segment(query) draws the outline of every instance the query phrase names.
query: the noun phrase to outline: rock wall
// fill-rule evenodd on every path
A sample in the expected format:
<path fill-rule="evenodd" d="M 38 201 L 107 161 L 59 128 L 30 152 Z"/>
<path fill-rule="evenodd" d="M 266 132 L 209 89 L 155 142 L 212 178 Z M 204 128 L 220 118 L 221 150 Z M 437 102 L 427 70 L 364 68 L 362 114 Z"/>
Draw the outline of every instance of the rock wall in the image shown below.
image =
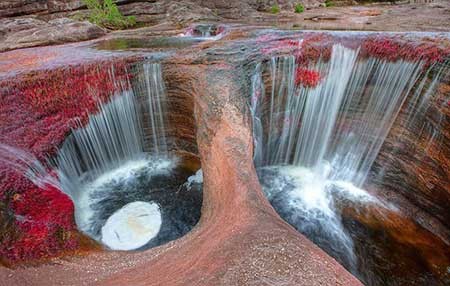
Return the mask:
<path fill-rule="evenodd" d="M 408 116 L 408 104 L 403 108 L 402 112 L 398 117 L 387 138 L 374 165 L 371 182 L 383 189 L 399 194 L 423 211 L 436 218 L 448 229 L 450 228 L 450 115 L 450 103 L 448 97 L 450 93 L 450 79 L 447 78 L 437 89 L 430 102 L 421 109 L 413 109 L 412 118 Z M 439 226 L 418 218 L 424 224 L 429 224 L 428 228 L 439 230 Z"/>
<path fill-rule="evenodd" d="M 42 13 L 52 13 L 56 12 L 69 11 L 83 7 L 84 5 L 82 0 L 8 0 L 0 2 L 0 17 L 10 17 L 19 16 Z"/>
<path fill-rule="evenodd" d="M 280 8 L 292 10 L 297 3 L 302 3 L 306 8 L 317 7 L 322 4 L 324 0 L 267 0 L 248 0 L 244 1 L 232 0 L 216 0 L 212 1 L 204 0 L 178 1 L 162 0 L 116 0 L 115 2 L 120 6 L 132 6 L 140 8 L 137 14 L 151 14 L 155 7 L 160 8 L 164 6 L 168 7 L 171 4 L 177 3 L 185 6 L 191 4 L 200 5 L 197 7 L 205 7 L 210 9 L 217 10 L 217 14 L 222 14 L 227 15 L 232 18 L 237 18 L 241 15 L 248 15 L 256 10 L 261 11 L 268 11 L 273 5 L 278 4 Z M 11 17 L 35 14 L 47 14 L 71 11 L 86 8 L 82 0 L 7 0 L 0 3 L 0 18 L 5 17 Z M 194 9 L 192 12 L 196 12 Z"/>

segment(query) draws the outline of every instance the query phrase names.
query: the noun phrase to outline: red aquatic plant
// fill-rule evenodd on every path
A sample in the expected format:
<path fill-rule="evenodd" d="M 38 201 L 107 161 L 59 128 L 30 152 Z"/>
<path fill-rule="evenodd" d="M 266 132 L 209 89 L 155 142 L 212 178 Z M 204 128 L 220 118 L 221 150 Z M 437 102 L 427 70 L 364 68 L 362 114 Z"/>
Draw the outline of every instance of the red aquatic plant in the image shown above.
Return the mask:
<path fill-rule="evenodd" d="M 311 88 L 315 87 L 319 84 L 321 77 L 319 72 L 317 71 L 312 70 L 300 67 L 298 67 L 296 71 L 296 73 L 295 82 L 297 86 L 301 85 L 305 87 Z"/>
<path fill-rule="evenodd" d="M 12 262 L 34 259 L 56 255 L 62 250 L 74 250 L 78 245 L 78 241 L 70 233 L 75 232 L 76 228 L 73 216 L 74 208 L 71 200 L 59 190 L 53 187 L 48 187 L 41 189 L 31 184 L 27 190 L 21 194 L 18 193 L 14 195 L 10 206 L 16 219 L 15 224 L 16 230 L 19 234 L 15 240 L 4 243 L 0 249 L 0 254 Z"/>
<path fill-rule="evenodd" d="M 350 48 L 355 49 L 360 48 L 360 56 L 365 57 L 371 57 L 391 61 L 405 60 L 406 61 L 424 61 L 424 68 L 427 68 L 435 63 L 443 62 L 450 57 L 450 49 L 449 44 L 444 40 L 440 41 L 425 38 L 417 39 L 408 38 L 400 35 L 378 34 L 371 36 L 339 36 L 326 33 L 305 33 L 298 36 L 299 40 L 290 38 L 289 39 L 279 38 L 271 34 L 261 36 L 256 40 L 263 46 L 261 50 L 263 54 L 272 56 L 285 54 L 294 55 L 296 59 L 296 63 L 304 66 L 316 62 L 320 59 L 327 61 L 331 58 L 332 46 L 338 43 Z"/>
<path fill-rule="evenodd" d="M 444 61 L 446 58 L 450 57 L 450 49 L 440 46 L 436 43 L 424 40 L 416 42 L 406 41 L 401 39 L 382 37 L 371 37 L 362 41 L 361 50 L 362 56 L 378 58 L 389 61 L 405 60 L 408 61 L 416 61 L 423 60 L 425 68 L 435 63 Z"/>
<path fill-rule="evenodd" d="M 91 64 L 74 66 L 30 74 L 0 82 L 0 143 L 10 145 L 27 151 L 42 161 L 54 155 L 72 128 L 87 123 L 88 115 L 97 111 L 100 104 L 108 100 L 112 94 L 120 88 L 129 88 L 128 62 L 123 59 Z M 46 186 L 43 190 L 36 186 L 21 173 L 11 169 L 0 159 L 0 199 L 10 198 L 6 210 L 14 220 L 13 229 L 0 229 L 0 257 L 12 262 L 22 261 L 56 255 L 63 250 L 75 249 L 78 245 L 77 235 L 70 235 L 76 231 L 73 202 L 56 187 Z M 18 234 L 14 236 L 8 235 L 10 231 Z"/>
<path fill-rule="evenodd" d="M 295 82 L 297 86 L 302 86 L 310 88 L 317 86 L 321 79 L 320 72 L 303 67 L 315 62 L 321 58 L 328 60 L 331 56 L 331 46 L 327 40 L 328 38 L 323 35 L 306 35 L 302 40 L 282 39 L 273 41 L 266 47 L 261 50 L 265 54 L 281 54 L 285 53 L 296 56 L 295 57 L 296 64 L 298 65 L 295 76 Z"/>
<path fill-rule="evenodd" d="M 314 34 L 306 34 L 303 38 L 301 42 L 301 47 L 300 52 L 296 54 L 296 60 L 298 64 L 304 65 L 316 62 L 320 59 L 325 59 L 323 60 L 328 61 L 331 57 L 332 46 L 334 42 L 329 35 L 325 34 L 318 34 L 312 33 Z"/>
<path fill-rule="evenodd" d="M 297 40 L 287 39 L 278 39 L 270 42 L 268 43 L 270 44 L 265 44 L 263 48 L 261 49 L 262 53 L 267 55 L 280 54 L 286 53 L 287 54 L 296 54 L 300 52 L 301 44 L 301 42 Z M 267 39 L 271 39 L 268 36 Z"/>

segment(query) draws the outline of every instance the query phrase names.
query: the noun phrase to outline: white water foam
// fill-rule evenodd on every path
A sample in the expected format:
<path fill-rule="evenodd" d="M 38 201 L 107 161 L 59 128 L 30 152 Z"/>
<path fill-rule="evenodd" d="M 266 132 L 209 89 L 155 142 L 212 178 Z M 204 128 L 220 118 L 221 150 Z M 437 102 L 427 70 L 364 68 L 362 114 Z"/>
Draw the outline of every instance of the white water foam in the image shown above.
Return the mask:
<path fill-rule="evenodd" d="M 93 207 L 101 200 L 105 197 L 96 195 L 101 191 L 106 189 L 110 190 L 104 195 L 111 195 L 110 192 L 114 192 L 114 186 L 121 186 L 125 189 L 128 184 L 133 184 L 138 174 L 143 173 L 150 175 L 166 174 L 172 171 L 174 167 L 178 164 L 178 158 L 158 157 L 147 157 L 136 160 L 127 162 L 121 166 L 102 175 L 95 180 L 82 186 L 80 189 L 80 196 L 75 202 L 75 216 L 78 227 L 84 232 L 95 239 L 100 241 L 102 239 L 99 235 L 93 231 L 93 226 L 96 222 L 95 213 Z"/>
<path fill-rule="evenodd" d="M 193 184 L 202 184 L 203 182 L 203 174 L 202 169 L 199 169 L 194 175 L 190 176 L 185 184 L 184 184 L 188 190 L 190 190 Z"/>
<path fill-rule="evenodd" d="M 339 253 L 351 268 L 356 264 L 356 258 L 353 252 L 353 243 L 351 238 L 344 228 L 340 214 L 336 209 L 336 202 L 349 199 L 354 203 L 375 204 L 382 204 L 376 198 L 349 182 L 329 180 L 330 164 L 325 163 L 320 165 L 320 170 L 291 165 L 283 166 L 267 166 L 259 169 L 263 190 L 271 202 L 275 204 L 275 208 L 282 212 L 282 216 L 302 233 L 312 236 L 320 245 L 322 240 L 335 253 Z"/>

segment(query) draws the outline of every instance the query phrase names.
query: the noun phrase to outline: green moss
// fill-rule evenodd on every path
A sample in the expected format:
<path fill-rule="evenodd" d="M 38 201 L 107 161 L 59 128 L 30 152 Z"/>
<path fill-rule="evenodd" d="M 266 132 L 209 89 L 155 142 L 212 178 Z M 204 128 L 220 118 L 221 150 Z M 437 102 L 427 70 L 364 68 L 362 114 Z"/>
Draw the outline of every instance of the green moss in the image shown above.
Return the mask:
<path fill-rule="evenodd" d="M 299 3 L 295 5 L 294 12 L 296 13 L 300 13 L 304 12 L 304 6 L 301 4 Z"/>
<path fill-rule="evenodd" d="M 327 7 L 331 7 L 335 6 L 335 3 L 331 0 L 326 0 L 325 3 L 326 8 Z"/>
<path fill-rule="evenodd" d="M 103 27 L 110 29 L 123 29 L 131 27 L 136 24 L 136 18 L 133 16 L 126 17 L 121 14 L 116 4 L 111 0 L 83 0 L 84 4 L 88 7 L 90 13 L 89 17 L 89 21 Z"/>
<path fill-rule="evenodd" d="M 272 6 L 270 10 L 271 13 L 274 14 L 278 14 L 280 11 L 280 7 L 276 4 Z"/>

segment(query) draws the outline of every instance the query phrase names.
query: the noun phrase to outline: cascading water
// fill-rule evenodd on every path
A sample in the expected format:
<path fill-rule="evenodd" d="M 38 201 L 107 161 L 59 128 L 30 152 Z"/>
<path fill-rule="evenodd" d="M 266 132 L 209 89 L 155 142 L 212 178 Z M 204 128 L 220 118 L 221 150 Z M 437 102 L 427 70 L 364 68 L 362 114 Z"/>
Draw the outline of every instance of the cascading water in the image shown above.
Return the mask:
<path fill-rule="evenodd" d="M 139 81 L 135 90 L 124 90 L 116 93 L 110 102 L 100 107 L 99 113 L 89 117 L 89 124 L 85 127 L 74 130 L 72 134 L 65 142 L 56 159 L 58 168 L 65 177 L 76 178 L 81 178 L 88 169 L 91 179 L 117 167 L 125 162 L 141 158 L 144 154 L 144 131 L 151 139 L 152 153 L 161 156 L 167 156 L 167 147 L 165 125 L 165 113 L 164 104 L 166 104 L 165 91 L 160 64 L 143 63 L 142 70 L 138 75 Z M 144 112 L 150 126 L 150 130 L 142 130 L 145 123 L 142 119 Z M 144 106 L 140 106 L 139 97 L 143 97 Z"/>
<path fill-rule="evenodd" d="M 429 95 L 436 84 L 439 72 L 431 85 L 425 85 L 424 64 L 420 61 L 410 62 L 402 60 L 394 62 L 371 58 L 359 58 L 359 50 L 333 45 L 330 61 L 320 60 L 306 68 L 320 73 L 321 79 L 316 87 L 296 86 L 296 73 L 298 67 L 293 56 L 272 58 L 268 64 L 258 64 L 252 77 L 252 89 L 251 108 L 255 138 L 255 162 L 264 191 L 271 202 L 283 218 L 339 260 L 351 271 L 355 273 L 357 268 L 352 239 L 344 228 L 339 210 L 344 201 L 350 201 L 356 204 L 383 204 L 361 188 L 399 111 L 408 98 L 427 100 L 423 95 Z M 264 71 L 269 71 L 270 78 L 264 82 Z"/>
<path fill-rule="evenodd" d="M 89 117 L 89 123 L 84 127 L 76 129 L 65 141 L 56 158 L 56 164 L 63 182 L 63 190 L 75 199 L 78 194 L 77 192 L 84 181 L 92 180 L 130 160 L 135 160 L 143 156 L 143 142 L 141 130 L 141 125 L 135 95 L 130 91 L 123 91 L 123 93 L 117 93 L 110 102 L 100 107 L 99 113 Z"/>
<path fill-rule="evenodd" d="M 99 106 L 99 112 L 89 116 L 87 124 L 83 126 L 81 121 L 76 122 L 76 127 L 66 139 L 56 156 L 43 164 L 31 154 L 0 143 L 0 159 L 8 168 L 23 174 L 35 184 L 43 188 L 50 185 L 63 191 L 71 197 L 75 206 L 75 219 L 79 229 L 112 249 L 125 250 L 152 247 L 177 238 L 188 232 L 199 220 L 201 201 L 201 186 L 191 190 L 191 184 L 196 183 L 196 178 L 188 179 L 192 171 L 183 165 L 184 161 L 169 153 L 166 135 L 167 98 L 160 64 L 145 63 L 135 67 L 136 73 L 133 82 L 116 82 L 116 90 L 110 101 Z M 57 173 L 48 171 L 51 165 Z"/>
<path fill-rule="evenodd" d="M 3 165 L 8 167 L 8 169 L 13 170 L 18 173 L 22 174 L 37 186 L 41 188 L 45 188 L 48 186 L 52 186 L 60 189 L 60 183 L 57 178 L 56 178 L 50 174 L 45 166 L 32 154 L 20 149 L 4 144 L 0 142 L 0 161 Z"/>
<path fill-rule="evenodd" d="M 168 153 L 166 134 L 166 120 L 165 116 L 167 112 L 166 107 L 168 101 L 166 97 L 166 90 L 163 78 L 162 77 L 161 65 L 157 64 L 151 64 L 145 63 L 138 71 L 137 82 L 134 86 L 134 90 L 139 98 L 145 99 L 142 107 L 142 112 L 143 116 L 142 121 L 144 132 L 146 136 L 144 136 L 144 147 L 150 145 L 151 152 L 163 155 Z"/>
<path fill-rule="evenodd" d="M 198 200 L 185 200 L 186 193 L 173 194 L 170 190 L 177 191 L 188 176 L 176 157 L 169 156 L 166 135 L 166 106 L 167 102 L 160 64 L 145 63 L 137 69 L 137 76 L 132 88 L 117 93 L 110 102 L 100 107 L 100 112 L 89 117 L 89 122 L 86 126 L 73 131 L 72 135 L 68 137 L 55 160 L 62 183 L 62 189 L 74 198 L 76 222 L 80 229 L 95 239 L 101 241 L 112 249 L 127 250 L 154 246 L 183 235 L 193 226 L 198 218 Z"/>
<path fill-rule="evenodd" d="M 217 40 L 221 39 L 224 35 L 226 28 L 224 25 L 208 24 L 198 24 L 191 26 L 183 33 L 179 36 L 187 37 L 191 37 L 196 39 L 205 40 Z"/>

